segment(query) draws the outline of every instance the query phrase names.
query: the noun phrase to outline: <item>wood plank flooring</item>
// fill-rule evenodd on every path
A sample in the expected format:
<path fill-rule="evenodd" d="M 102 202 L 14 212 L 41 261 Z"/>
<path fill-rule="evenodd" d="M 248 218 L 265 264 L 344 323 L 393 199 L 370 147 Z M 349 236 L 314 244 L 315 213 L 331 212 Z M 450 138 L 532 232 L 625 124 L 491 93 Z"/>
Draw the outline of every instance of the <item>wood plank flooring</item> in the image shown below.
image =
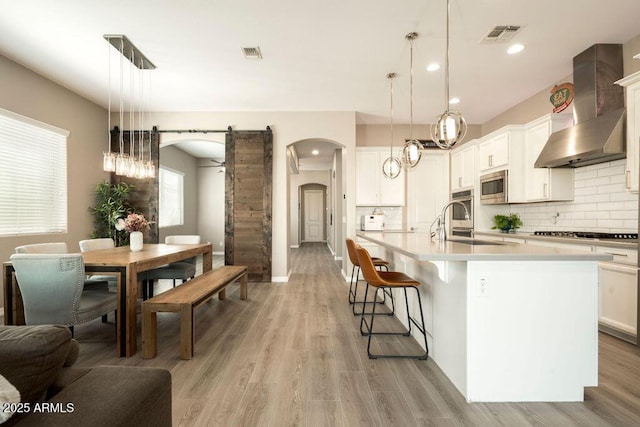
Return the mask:
<path fill-rule="evenodd" d="M 172 313 L 158 315 L 158 358 L 143 361 L 139 352 L 129 359 L 116 357 L 113 324 L 97 321 L 76 327 L 76 336 L 81 346 L 78 366 L 93 366 L 102 364 L 156 366 L 171 369 L 173 381 L 173 426 L 528 426 L 640 426 L 640 353 L 636 347 L 605 335 L 600 334 L 599 387 L 586 389 L 584 403 L 528 403 L 468 404 L 433 361 L 395 360 L 369 360 L 366 355 L 366 339 L 359 334 L 359 319 L 353 316 L 347 301 L 348 284 L 341 277 L 339 268 L 324 244 L 307 243 L 292 251 L 293 275 L 288 283 L 249 283 L 249 299 L 241 302 L 237 286 L 231 286 L 224 301 L 214 299 L 196 310 L 196 352 L 192 360 L 180 361 L 179 318 Z M 413 346 L 402 337 L 385 337 L 380 347 Z"/>

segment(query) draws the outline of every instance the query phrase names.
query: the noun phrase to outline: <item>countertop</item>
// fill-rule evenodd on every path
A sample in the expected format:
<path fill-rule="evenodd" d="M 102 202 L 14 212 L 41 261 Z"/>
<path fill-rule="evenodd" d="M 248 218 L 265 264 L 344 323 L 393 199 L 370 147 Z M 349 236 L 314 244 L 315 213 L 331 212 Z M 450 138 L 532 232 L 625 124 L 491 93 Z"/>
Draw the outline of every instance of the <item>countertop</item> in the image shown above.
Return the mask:
<path fill-rule="evenodd" d="M 486 245 L 470 245 L 462 241 L 483 240 L 458 237 L 453 238 L 459 241 L 448 240 L 443 242 L 431 239 L 427 233 L 408 232 L 358 231 L 357 236 L 402 254 L 419 261 L 574 261 L 611 261 L 614 257 L 609 254 L 584 252 L 529 244 L 525 245 L 505 242 L 492 242 Z"/>
<path fill-rule="evenodd" d="M 521 239 L 531 241 L 539 241 L 550 242 L 567 243 L 580 245 L 597 246 L 637 250 L 638 248 L 638 241 L 621 239 L 620 240 L 610 239 L 579 238 L 571 237 L 541 236 L 526 232 L 504 233 L 492 231 L 474 231 L 474 236 L 481 239 L 484 236 L 490 236 Z"/>

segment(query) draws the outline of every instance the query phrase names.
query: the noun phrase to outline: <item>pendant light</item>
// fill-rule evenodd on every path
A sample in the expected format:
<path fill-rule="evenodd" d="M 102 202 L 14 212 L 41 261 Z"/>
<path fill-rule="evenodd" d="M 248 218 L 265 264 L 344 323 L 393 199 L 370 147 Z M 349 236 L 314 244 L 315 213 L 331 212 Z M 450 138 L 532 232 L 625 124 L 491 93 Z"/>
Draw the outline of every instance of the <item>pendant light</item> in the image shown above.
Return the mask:
<path fill-rule="evenodd" d="M 124 175 L 141 179 L 155 176 L 155 167 L 151 160 L 151 152 L 149 163 L 145 162 L 144 155 L 144 78 L 144 70 L 149 70 L 157 68 L 133 44 L 125 35 L 104 35 L 104 37 L 120 54 L 119 123 L 119 153 L 111 153 L 111 141 L 109 136 L 109 150 L 103 154 L 103 169 L 121 176 Z M 124 146 L 124 59 L 130 60 L 129 85 L 130 106 L 129 111 L 129 153 L 125 153 Z M 108 117 L 109 135 L 111 134 L 111 57 L 109 54 L 109 76 Z M 136 76 L 135 69 L 139 70 L 137 80 L 139 101 L 136 101 Z M 138 135 L 136 135 L 136 114 L 139 128 Z M 139 102 L 139 111 L 135 111 L 135 102 Z M 151 149 L 151 135 L 149 141 Z M 136 142 L 138 146 L 138 151 L 136 151 Z"/>
<path fill-rule="evenodd" d="M 111 50 L 110 46 L 107 46 L 108 60 L 108 68 L 109 66 L 108 75 L 108 116 L 107 151 L 103 152 L 103 170 L 107 172 L 115 172 L 116 168 L 116 153 L 111 151 L 111 79 Z"/>
<path fill-rule="evenodd" d="M 445 112 L 436 117 L 436 122 L 431 125 L 430 132 L 431 138 L 441 149 L 450 149 L 465 136 L 467 129 L 467 125 L 465 120 L 461 114 L 457 111 L 450 109 L 449 88 L 449 28 L 450 0 L 447 0 L 446 21 L 446 46 L 445 69 Z"/>
<path fill-rule="evenodd" d="M 403 149 L 402 158 L 403 165 L 408 169 L 417 166 L 421 159 L 422 153 L 422 144 L 417 140 L 413 138 L 413 58 L 413 42 L 418 37 L 418 33 L 414 32 L 410 32 L 405 37 L 410 43 L 410 131 L 409 140 L 405 142 Z"/>
<path fill-rule="evenodd" d="M 393 149 L 394 134 L 393 131 L 393 79 L 398 75 L 395 73 L 389 73 L 385 76 L 389 79 L 390 85 L 390 155 L 383 163 L 383 172 L 384 176 L 388 178 L 393 179 L 397 178 L 400 174 L 402 166 L 401 162 L 398 158 L 394 156 Z"/>

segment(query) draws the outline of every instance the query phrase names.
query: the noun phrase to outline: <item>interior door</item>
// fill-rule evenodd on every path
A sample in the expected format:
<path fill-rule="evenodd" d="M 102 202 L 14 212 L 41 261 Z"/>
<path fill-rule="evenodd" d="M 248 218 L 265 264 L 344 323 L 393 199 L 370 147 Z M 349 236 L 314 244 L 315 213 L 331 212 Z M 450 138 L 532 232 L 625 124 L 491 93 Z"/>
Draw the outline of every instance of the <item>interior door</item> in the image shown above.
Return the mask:
<path fill-rule="evenodd" d="M 319 242 L 324 241 L 324 214 L 323 191 L 319 190 L 304 190 L 304 241 L 309 242 Z"/>

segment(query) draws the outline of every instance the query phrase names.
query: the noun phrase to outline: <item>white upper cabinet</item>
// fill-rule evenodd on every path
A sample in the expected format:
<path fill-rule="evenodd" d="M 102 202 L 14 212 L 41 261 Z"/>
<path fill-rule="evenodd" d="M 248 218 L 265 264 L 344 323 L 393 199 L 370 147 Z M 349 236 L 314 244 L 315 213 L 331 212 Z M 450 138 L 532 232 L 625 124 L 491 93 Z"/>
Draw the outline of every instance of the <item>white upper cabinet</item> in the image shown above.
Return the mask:
<path fill-rule="evenodd" d="M 451 169 L 451 191 L 456 191 L 473 187 L 475 178 L 475 141 L 470 141 L 462 146 L 451 151 L 450 155 Z"/>
<path fill-rule="evenodd" d="M 626 88 L 627 127 L 626 131 L 627 139 L 626 151 L 627 149 L 626 166 L 626 186 L 629 191 L 638 192 L 639 188 L 639 172 L 638 155 L 640 144 L 640 72 L 636 72 L 616 82 L 618 84 Z"/>
<path fill-rule="evenodd" d="M 525 125 L 525 146 L 523 171 L 522 171 L 525 181 L 525 202 L 573 200 L 574 192 L 574 173 L 573 168 L 535 168 L 534 164 L 547 141 L 551 133 L 564 129 L 573 125 L 573 119 L 571 114 L 550 114 Z"/>
<path fill-rule="evenodd" d="M 388 148 L 373 148 L 357 148 L 356 153 L 356 205 L 361 206 L 403 206 L 405 203 L 405 173 L 403 169 L 399 176 L 393 179 L 388 178 L 384 176 L 382 167 L 385 160 L 389 157 L 390 153 Z M 400 153 L 395 153 L 397 157 Z"/>
<path fill-rule="evenodd" d="M 505 127 L 486 136 L 478 145 L 478 157 L 479 169 L 482 174 L 493 169 L 505 169 L 509 162 L 510 143 L 516 131 L 513 127 Z"/>

